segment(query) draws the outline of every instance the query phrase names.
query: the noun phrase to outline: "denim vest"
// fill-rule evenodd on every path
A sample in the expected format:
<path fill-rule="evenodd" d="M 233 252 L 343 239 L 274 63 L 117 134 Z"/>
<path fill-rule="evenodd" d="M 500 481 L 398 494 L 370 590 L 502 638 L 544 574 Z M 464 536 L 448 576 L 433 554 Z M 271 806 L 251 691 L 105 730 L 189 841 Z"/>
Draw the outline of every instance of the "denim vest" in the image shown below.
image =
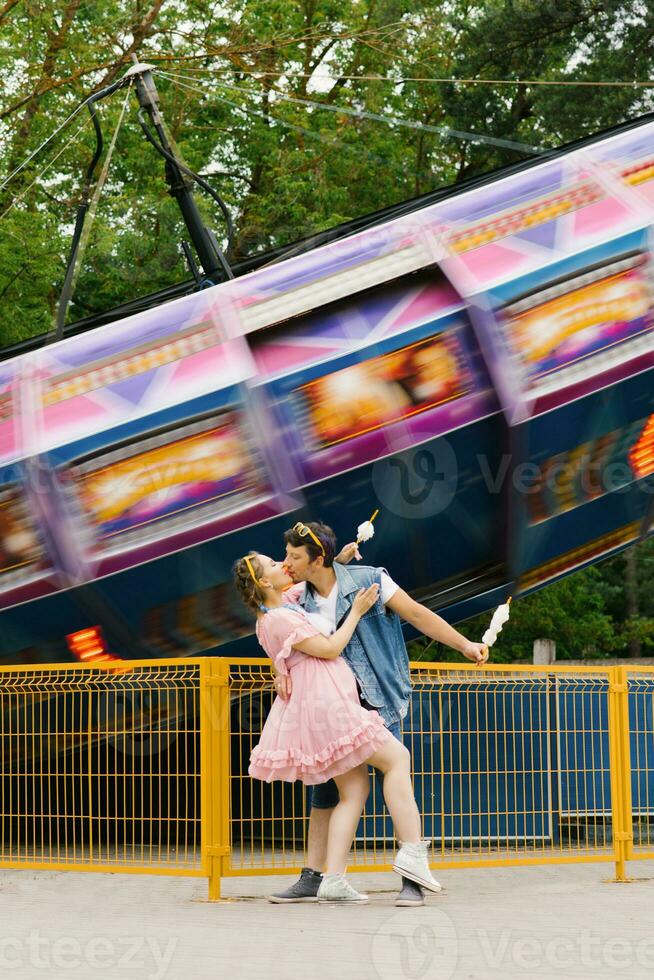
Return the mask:
<path fill-rule="evenodd" d="M 372 608 L 360 619 L 355 632 L 342 654 L 356 676 L 363 697 L 370 705 L 378 710 L 386 725 L 395 724 L 407 714 L 411 692 L 408 656 L 398 615 L 385 607 L 380 597 Z M 380 584 L 382 568 L 356 565 L 346 566 L 334 563 L 333 567 L 337 582 L 336 624 L 340 625 L 347 614 L 359 589 L 366 588 L 375 582 Z M 308 612 L 318 612 L 313 586 L 305 582 L 305 587 L 297 602 Z"/>

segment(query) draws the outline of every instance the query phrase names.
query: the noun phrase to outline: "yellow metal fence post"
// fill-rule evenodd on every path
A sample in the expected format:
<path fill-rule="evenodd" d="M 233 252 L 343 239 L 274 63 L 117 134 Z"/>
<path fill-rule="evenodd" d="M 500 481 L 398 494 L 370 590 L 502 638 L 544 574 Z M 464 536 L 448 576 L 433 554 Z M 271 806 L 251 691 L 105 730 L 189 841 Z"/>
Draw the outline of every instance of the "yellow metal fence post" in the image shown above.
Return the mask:
<path fill-rule="evenodd" d="M 618 668 L 622 690 L 620 701 L 621 711 L 620 737 L 621 743 L 621 759 L 623 776 L 622 789 L 622 801 L 623 823 L 621 830 L 621 842 L 623 846 L 623 858 L 625 862 L 633 857 L 633 838 L 632 785 L 631 775 L 632 771 L 630 741 L 629 703 L 629 669 L 626 665 Z"/>
<path fill-rule="evenodd" d="M 221 658 L 206 658 L 201 665 L 201 688 L 200 692 L 201 734 L 202 847 L 203 865 L 209 880 L 208 896 L 210 901 L 219 901 L 221 894 L 221 879 L 228 863 L 230 852 L 229 824 L 230 776 L 230 710 L 229 663 Z"/>
<path fill-rule="evenodd" d="M 628 880 L 626 873 L 626 861 L 631 855 L 631 847 L 633 840 L 633 823 L 631 797 L 631 773 L 627 667 L 614 667 L 609 669 L 609 744 L 613 839 L 615 859 L 615 881 L 624 882 Z"/>

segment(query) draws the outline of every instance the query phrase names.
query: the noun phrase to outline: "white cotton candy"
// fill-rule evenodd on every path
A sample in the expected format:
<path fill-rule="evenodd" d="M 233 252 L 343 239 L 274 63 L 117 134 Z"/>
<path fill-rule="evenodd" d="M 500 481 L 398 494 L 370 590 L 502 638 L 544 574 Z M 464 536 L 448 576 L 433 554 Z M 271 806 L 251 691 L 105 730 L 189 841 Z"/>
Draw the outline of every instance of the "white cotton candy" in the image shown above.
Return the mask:
<path fill-rule="evenodd" d="M 374 526 L 372 522 L 368 520 L 359 525 L 357 531 L 357 543 L 365 542 L 374 536 Z"/>
<path fill-rule="evenodd" d="M 488 646 L 492 646 L 496 640 L 498 635 L 501 631 L 504 624 L 508 621 L 510 614 L 510 606 L 508 602 L 497 607 L 494 613 L 489 627 L 484 634 L 481 642 Z"/>

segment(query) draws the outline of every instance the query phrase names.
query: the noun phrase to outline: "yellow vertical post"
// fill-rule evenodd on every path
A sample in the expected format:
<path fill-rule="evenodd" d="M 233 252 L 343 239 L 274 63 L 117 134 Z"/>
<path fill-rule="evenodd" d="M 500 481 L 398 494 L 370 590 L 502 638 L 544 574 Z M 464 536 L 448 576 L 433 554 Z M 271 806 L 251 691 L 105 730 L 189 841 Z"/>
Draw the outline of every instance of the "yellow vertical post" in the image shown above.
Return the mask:
<path fill-rule="evenodd" d="M 93 737 L 93 693 L 90 682 L 87 688 L 87 710 L 88 714 L 87 723 L 87 764 L 88 770 L 87 774 L 88 786 L 88 810 L 89 844 L 88 851 L 92 861 L 93 859 L 93 761 L 92 755 Z M 100 834 L 98 834 L 98 839 L 100 842 Z"/>
<path fill-rule="evenodd" d="M 621 882 L 627 881 L 625 862 L 631 855 L 631 842 L 633 838 L 631 799 L 631 778 L 629 729 L 627 667 L 614 667 L 609 669 L 609 746 L 613 836 L 615 860 L 615 880 Z"/>
<path fill-rule="evenodd" d="M 201 863 L 203 872 L 210 877 L 210 867 L 209 848 L 212 837 L 211 818 L 211 773 L 213 768 L 211 757 L 211 691 L 208 681 L 211 671 L 211 662 L 209 658 L 203 658 L 200 663 L 199 713 L 200 717 L 200 792 L 201 804 L 200 823 L 201 845 Z"/>
<path fill-rule="evenodd" d="M 620 739 L 621 766 L 623 775 L 621 791 L 622 795 L 622 809 L 623 825 L 621 829 L 621 841 L 623 845 L 624 862 L 633 858 L 633 822 L 631 781 L 631 772 L 632 768 L 630 746 L 629 693 L 628 666 L 617 667 L 619 674 L 621 687 L 620 706 L 621 710 Z"/>
<path fill-rule="evenodd" d="M 230 709 L 229 662 L 220 658 L 203 658 L 201 665 L 200 714 L 201 738 L 201 786 L 202 860 L 209 882 L 208 896 L 210 901 L 219 901 L 221 893 L 221 878 L 228 862 L 230 851 L 229 816 L 230 784 Z"/>

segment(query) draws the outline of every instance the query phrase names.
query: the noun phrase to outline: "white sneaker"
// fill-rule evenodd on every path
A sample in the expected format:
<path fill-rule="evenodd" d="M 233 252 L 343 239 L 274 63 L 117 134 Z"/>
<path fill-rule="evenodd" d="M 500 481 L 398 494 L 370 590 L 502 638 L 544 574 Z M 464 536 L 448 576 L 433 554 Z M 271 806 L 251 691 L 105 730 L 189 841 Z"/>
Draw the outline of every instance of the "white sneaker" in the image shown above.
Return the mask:
<path fill-rule="evenodd" d="M 393 869 L 397 873 L 413 881 L 432 892 L 442 892 L 442 886 L 434 879 L 428 866 L 427 851 L 432 841 L 422 840 L 417 843 L 403 843 L 396 856 Z"/>
<path fill-rule="evenodd" d="M 349 884 L 344 875 L 338 874 L 326 874 L 323 878 L 318 890 L 317 897 L 319 903 L 367 903 L 369 899 L 367 895 L 359 893 Z"/>

